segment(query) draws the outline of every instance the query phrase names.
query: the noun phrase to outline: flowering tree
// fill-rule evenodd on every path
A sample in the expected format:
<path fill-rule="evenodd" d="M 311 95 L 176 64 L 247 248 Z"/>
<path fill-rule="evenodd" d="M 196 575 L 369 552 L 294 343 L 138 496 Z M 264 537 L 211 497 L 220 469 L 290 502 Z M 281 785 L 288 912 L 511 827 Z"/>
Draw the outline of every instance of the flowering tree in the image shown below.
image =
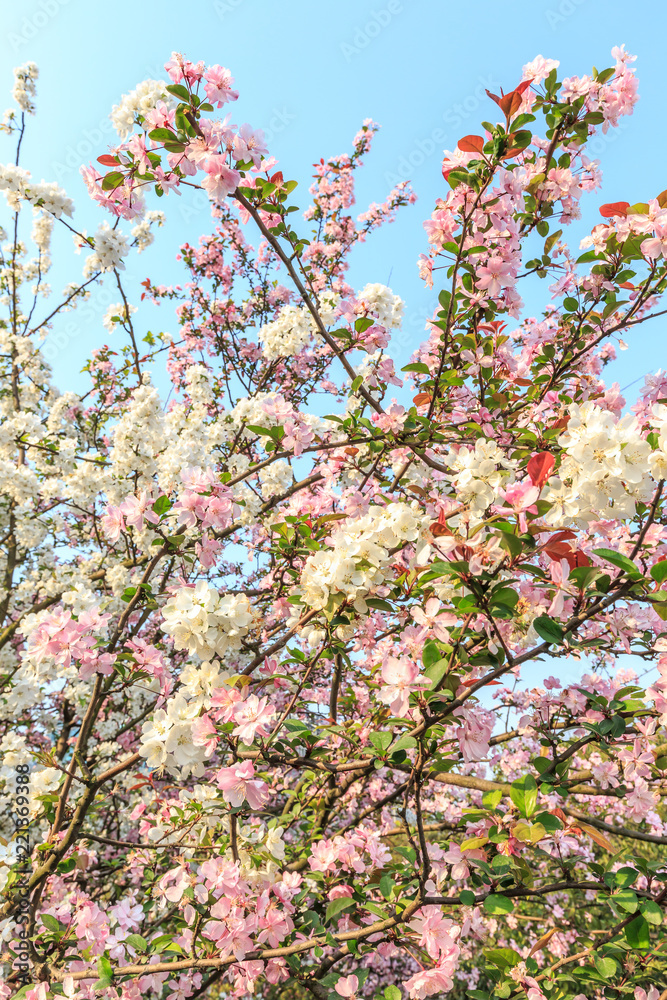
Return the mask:
<path fill-rule="evenodd" d="M 83 172 L 92 197 L 111 214 L 92 237 L 73 229 L 71 200 L 55 184 L 34 182 L 18 155 L 35 91 L 36 67 L 17 70 L 17 111 L 4 120 L 17 154 L 0 172 L 11 217 L 2 246 L 2 540 L 0 744 L 4 801 L 0 876 L 4 973 L 0 997 L 66 998 L 361 997 L 627 998 L 655 1000 L 666 994 L 667 813 L 667 588 L 667 376 L 650 377 L 632 409 L 600 376 L 620 337 L 659 313 L 666 280 L 667 193 L 641 204 L 611 203 L 578 251 L 566 245 L 563 226 L 580 216 L 580 198 L 600 185 L 600 166 L 585 155 L 590 136 L 616 126 L 637 100 L 630 56 L 616 48 L 612 69 L 558 81 L 557 63 L 538 56 L 509 94 L 489 95 L 490 121 L 444 156 L 442 194 L 425 226 L 429 247 L 418 265 L 438 304 L 405 375 L 415 386 L 401 404 L 389 397 L 404 384 L 387 349 L 404 310 L 399 296 L 376 282 L 356 291 L 346 280 L 350 251 L 414 197 L 405 183 L 355 218 L 354 178 L 377 127 L 367 120 L 347 154 L 316 164 L 311 205 L 301 217 L 260 133 L 214 113 L 237 98 L 229 70 L 171 57 L 165 81 L 145 81 L 112 111 L 120 142 Z M 187 279 L 181 287 L 145 283 L 145 297 L 176 313 L 177 335 L 139 330 L 121 277 L 127 255 L 148 245 L 164 216 L 146 208 L 146 196 L 188 192 L 202 187 L 211 198 L 212 232 L 180 248 Z M 93 349 L 86 395 L 56 391 L 40 347 L 41 337 L 103 279 L 119 293 L 104 322 L 115 343 Z M 52 308 L 43 308 L 51 231 L 57 221 L 87 253 L 83 275 Z M 541 317 L 524 316 L 518 279 L 547 279 L 548 303 Z M 172 382 L 167 402 L 150 379 Z M 25 214 L 33 217 L 30 258 Z M 578 681 L 558 677 L 563 662 Z"/>

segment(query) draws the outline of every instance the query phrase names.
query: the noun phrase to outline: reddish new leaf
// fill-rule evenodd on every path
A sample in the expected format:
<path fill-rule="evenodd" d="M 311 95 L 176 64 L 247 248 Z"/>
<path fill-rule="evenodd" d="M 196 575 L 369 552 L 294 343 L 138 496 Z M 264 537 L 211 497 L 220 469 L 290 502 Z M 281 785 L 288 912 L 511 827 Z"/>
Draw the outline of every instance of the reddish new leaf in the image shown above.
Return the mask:
<path fill-rule="evenodd" d="M 569 529 L 565 529 L 554 533 L 551 537 L 550 541 L 561 541 L 566 540 L 575 539 L 577 536 L 575 532 Z"/>
<path fill-rule="evenodd" d="M 536 487 L 541 488 L 546 482 L 551 474 L 555 464 L 555 459 L 549 452 L 542 452 L 532 456 L 527 465 L 527 470 L 531 480 Z"/>
<path fill-rule="evenodd" d="M 475 135 L 468 135 L 461 138 L 458 142 L 458 148 L 463 152 L 472 152 L 483 153 L 484 140 L 481 136 Z"/>
<path fill-rule="evenodd" d="M 501 93 L 501 97 L 492 93 L 487 89 L 486 93 L 501 109 L 505 115 L 508 122 L 511 118 L 519 109 L 522 103 L 525 90 L 530 86 L 532 79 L 521 82 L 515 89 L 507 94 Z"/>
<path fill-rule="evenodd" d="M 97 158 L 97 162 L 103 165 L 108 166 L 117 166 L 119 162 L 118 158 L 110 155 L 111 154 L 103 154 Z"/>
<path fill-rule="evenodd" d="M 611 218 L 615 216 L 626 216 L 630 207 L 629 202 L 617 202 L 613 203 L 607 203 L 600 207 L 600 214 L 605 218 Z"/>
<path fill-rule="evenodd" d="M 413 399 L 414 404 L 418 407 L 428 404 L 431 400 L 431 395 L 425 392 L 421 392 L 416 395 Z"/>
<path fill-rule="evenodd" d="M 544 550 L 551 560 L 555 561 L 559 561 L 564 558 L 569 560 L 569 559 L 573 554 L 571 547 L 564 542 L 554 542 L 550 541 L 545 545 Z"/>
<path fill-rule="evenodd" d="M 515 88 L 515 92 L 521 95 L 526 91 L 531 84 L 534 78 L 530 78 L 523 81 Z"/>

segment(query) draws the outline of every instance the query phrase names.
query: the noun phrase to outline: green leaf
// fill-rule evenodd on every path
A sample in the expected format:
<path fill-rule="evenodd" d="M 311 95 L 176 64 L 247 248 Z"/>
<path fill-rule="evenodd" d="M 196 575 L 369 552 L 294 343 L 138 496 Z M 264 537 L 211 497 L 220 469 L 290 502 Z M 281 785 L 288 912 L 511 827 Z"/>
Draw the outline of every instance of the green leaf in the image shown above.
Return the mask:
<path fill-rule="evenodd" d="M 473 906 L 475 903 L 475 894 L 470 890 L 461 890 L 459 897 L 462 904 L 468 906 Z"/>
<path fill-rule="evenodd" d="M 564 640 L 564 633 L 561 625 L 547 615 L 540 615 L 532 623 L 535 630 L 541 638 L 550 643 L 562 644 Z"/>
<path fill-rule="evenodd" d="M 392 753 L 401 750 L 415 749 L 418 745 L 416 740 L 412 737 L 406 735 L 401 737 L 396 743 L 392 745 Z"/>
<path fill-rule="evenodd" d="M 485 949 L 484 954 L 487 960 L 502 970 L 515 967 L 521 960 L 521 956 L 513 948 L 495 948 L 493 949 Z"/>
<path fill-rule="evenodd" d="M 125 179 L 124 174 L 119 171 L 111 171 L 104 176 L 101 186 L 104 191 L 115 189 L 124 183 Z"/>
<path fill-rule="evenodd" d="M 178 142 L 177 138 L 174 132 L 165 128 L 155 128 L 149 134 L 149 138 L 155 141 L 162 142 Z"/>
<path fill-rule="evenodd" d="M 442 655 L 439 647 L 437 643 L 429 640 L 424 646 L 422 654 L 422 661 L 425 668 L 431 666 L 440 660 Z"/>
<path fill-rule="evenodd" d="M 339 897 L 329 902 L 326 911 L 326 921 L 329 922 L 339 914 L 355 905 L 354 900 L 348 897 Z"/>
<path fill-rule="evenodd" d="M 555 244 L 562 234 L 563 230 L 559 229 L 548 237 L 545 242 L 544 250 L 545 254 L 549 254 L 551 250 Z"/>
<path fill-rule="evenodd" d="M 166 86 L 166 91 L 188 104 L 190 100 L 190 95 L 187 88 L 179 84 L 171 84 Z"/>
<path fill-rule="evenodd" d="M 612 873 L 613 883 L 617 888 L 627 888 L 635 882 L 639 873 L 631 867 L 625 866 Z"/>
<path fill-rule="evenodd" d="M 355 322 L 355 331 L 359 332 L 363 332 L 373 326 L 376 320 L 368 317 L 359 317 Z"/>
<path fill-rule="evenodd" d="M 424 671 L 424 676 L 431 681 L 431 690 L 435 689 L 445 675 L 448 667 L 448 658 L 444 657 L 429 665 Z"/>
<path fill-rule="evenodd" d="M 369 597 L 365 599 L 368 606 L 376 610 L 380 610 L 384 611 L 393 612 L 394 610 L 393 606 L 385 600 L 377 598 L 371 598 Z"/>
<path fill-rule="evenodd" d="M 397 986 L 393 985 L 388 985 L 384 990 L 384 996 L 385 1000 L 402 1000 L 402 995 L 400 990 Z"/>
<path fill-rule="evenodd" d="M 596 955 L 594 960 L 596 968 L 601 977 L 608 980 L 612 978 L 618 972 L 618 967 L 613 958 Z"/>
<path fill-rule="evenodd" d="M 353 381 L 351 387 L 351 392 L 356 392 L 362 384 L 363 380 L 363 376 L 359 375 Z"/>
<path fill-rule="evenodd" d="M 411 363 L 403 367 L 400 371 L 407 372 L 417 372 L 426 374 L 430 374 L 430 370 L 426 364 L 422 362 L 414 362 L 416 363 Z"/>
<path fill-rule="evenodd" d="M 593 550 L 593 553 L 611 563 L 627 573 L 630 578 L 635 580 L 642 579 L 642 574 L 634 562 L 627 557 L 614 550 L 603 548 Z"/>
<path fill-rule="evenodd" d="M 650 573 L 653 579 L 660 583 L 667 578 L 667 558 L 655 564 L 651 569 Z"/>
<path fill-rule="evenodd" d="M 382 754 L 387 750 L 391 743 L 392 739 L 392 735 L 389 733 L 382 732 L 384 733 L 371 733 L 369 737 L 370 742 L 379 753 Z"/>
<path fill-rule="evenodd" d="M 633 921 L 626 926 L 625 930 L 626 938 L 630 947 L 638 949 L 646 949 L 650 947 L 650 941 L 649 926 L 646 920 L 642 915 L 638 915 Z"/>
<path fill-rule="evenodd" d="M 152 506 L 152 510 L 159 516 L 161 516 L 172 508 L 172 501 L 166 496 L 159 496 Z"/>
<path fill-rule="evenodd" d="M 389 900 L 395 884 L 388 874 L 384 874 L 380 879 L 379 885 L 380 891 L 385 899 Z"/>
<path fill-rule="evenodd" d="M 99 989 L 106 988 L 111 985 L 113 977 L 113 970 L 109 959 L 103 955 L 98 959 L 97 968 L 99 979 L 94 985 L 94 988 Z"/>
<path fill-rule="evenodd" d="M 502 799 L 503 794 L 502 790 L 498 789 L 496 790 L 491 790 L 483 792 L 482 802 L 483 806 L 488 809 L 495 809 L 499 804 Z"/>
<path fill-rule="evenodd" d="M 12 1000 L 24 1000 L 28 991 L 34 989 L 34 984 L 26 984 L 20 988 L 17 992 L 12 995 Z"/>
<path fill-rule="evenodd" d="M 511 557 L 515 557 L 521 554 L 523 547 L 521 540 L 515 535 L 510 532 L 501 530 L 499 533 L 501 546 Z"/>
<path fill-rule="evenodd" d="M 510 793 L 510 797 L 522 816 L 529 818 L 535 811 L 537 803 L 538 793 L 537 783 L 531 775 L 527 775 L 512 783 Z"/>
<path fill-rule="evenodd" d="M 649 924 L 660 925 L 662 922 L 663 917 L 661 908 L 657 903 L 652 900 L 649 901 L 644 903 L 643 902 L 640 908 L 641 914 Z"/>
<path fill-rule="evenodd" d="M 132 947 L 137 951 L 144 952 L 148 949 L 148 942 L 139 934 L 133 933 L 123 940 L 126 943 Z"/>
<path fill-rule="evenodd" d="M 629 889 L 622 889 L 612 897 L 613 901 L 624 910 L 628 912 L 636 912 L 638 905 L 638 899 L 636 894 L 633 890 Z"/>
<path fill-rule="evenodd" d="M 56 918 L 49 914 L 42 914 L 41 919 L 42 923 L 50 930 L 54 932 L 59 932 L 63 929 L 60 923 Z"/>
<path fill-rule="evenodd" d="M 493 915 L 510 913 L 513 909 L 513 904 L 512 900 L 500 894 L 493 893 L 486 897 L 483 903 L 484 910 L 489 914 Z"/>

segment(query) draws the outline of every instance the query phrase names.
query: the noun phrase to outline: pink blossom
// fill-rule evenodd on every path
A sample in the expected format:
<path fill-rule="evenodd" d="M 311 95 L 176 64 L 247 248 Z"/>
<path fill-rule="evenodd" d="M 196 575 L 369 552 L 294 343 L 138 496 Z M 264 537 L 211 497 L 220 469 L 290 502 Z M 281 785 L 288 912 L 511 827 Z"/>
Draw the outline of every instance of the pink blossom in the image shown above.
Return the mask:
<path fill-rule="evenodd" d="M 450 613 L 439 614 L 442 606 L 441 601 L 436 598 L 429 598 L 423 608 L 417 607 L 411 609 L 411 614 L 414 620 L 428 630 L 439 640 L 445 642 L 449 641 L 449 633 L 444 625 L 454 625 L 457 621 L 456 616 Z"/>
<path fill-rule="evenodd" d="M 453 973 L 455 969 L 455 962 L 446 960 L 438 966 L 430 970 L 425 969 L 408 979 L 404 984 L 409 991 L 409 995 L 412 1000 L 422 1000 L 426 997 L 443 992 L 449 992 L 453 987 Z M 458 947 L 456 951 L 458 957 Z"/>
<path fill-rule="evenodd" d="M 477 278 L 476 283 L 478 288 L 484 290 L 488 291 L 489 295 L 494 297 L 499 295 L 504 285 L 510 283 L 504 279 L 508 279 L 511 275 L 512 270 L 511 265 L 500 257 L 492 256 L 487 261 L 485 265 L 478 267 L 476 272 Z"/>
<path fill-rule="evenodd" d="M 245 799 L 253 810 L 262 808 L 270 797 L 269 789 L 263 781 L 254 778 L 255 770 L 252 761 L 247 761 L 243 763 L 220 769 L 215 776 L 216 783 L 223 792 L 224 800 L 234 807 L 239 807 Z"/>
<path fill-rule="evenodd" d="M 356 996 L 356 993 L 359 987 L 359 981 L 356 975 L 351 974 L 347 976 L 339 978 L 335 985 L 335 989 L 339 996 L 350 999 Z"/>
<path fill-rule="evenodd" d="M 409 697 L 412 692 L 426 686 L 430 683 L 426 678 L 420 677 L 419 666 L 407 657 L 397 658 L 389 655 L 385 660 L 382 667 L 381 676 L 385 684 L 380 690 L 378 697 L 383 703 L 388 704 L 395 716 L 404 717 L 409 711 Z"/>
<path fill-rule="evenodd" d="M 456 728 L 456 735 L 459 741 L 459 746 L 463 757 L 466 763 L 483 759 L 489 751 L 489 742 L 493 727 L 475 715 L 469 715 L 464 721 L 463 725 Z"/>
<path fill-rule="evenodd" d="M 104 533 L 111 543 L 117 541 L 122 531 L 125 530 L 125 524 L 123 512 L 119 506 L 108 505 L 101 519 L 101 526 Z"/>
<path fill-rule="evenodd" d="M 238 736 L 245 745 L 250 746 L 256 737 L 267 737 L 270 733 L 269 725 L 275 714 L 275 709 L 269 705 L 267 699 L 258 699 L 256 695 L 250 695 L 246 700 L 238 704 L 234 712 L 234 720 L 237 724 L 232 734 Z"/>
<path fill-rule="evenodd" d="M 220 108 L 225 103 L 238 100 L 238 92 L 232 89 L 234 81 L 230 71 L 219 65 L 214 65 L 209 67 L 204 74 L 206 96 L 210 102 Z"/>

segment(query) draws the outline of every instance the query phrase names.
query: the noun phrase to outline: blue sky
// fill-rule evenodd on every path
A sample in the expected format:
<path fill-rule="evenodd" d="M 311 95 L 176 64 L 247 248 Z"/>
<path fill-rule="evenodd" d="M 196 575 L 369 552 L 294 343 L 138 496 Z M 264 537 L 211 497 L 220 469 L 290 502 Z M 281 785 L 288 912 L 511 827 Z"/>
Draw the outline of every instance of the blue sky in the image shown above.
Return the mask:
<path fill-rule="evenodd" d="M 641 100 L 632 118 L 595 149 L 604 169 L 604 189 L 589 196 L 584 207 L 586 229 L 599 221 L 598 206 L 606 201 L 647 199 L 667 187 L 663 92 L 664 4 L 645 0 L 632 11 L 616 0 L 541 0 L 466 4 L 425 0 L 319 0 L 288 0 L 280 6 L 268 0 L 202 0 L 195 5 L 117 0 L 111 5 L 74 0 L 25 0 L 2 13 L 0 86 L 9 94 L 13 67 L 31 59 L 39 64 L 38 115 L 25 142 L 24 164 L 39 178 L 58 181 L 77 202 L 77 225 L 93 232 L 103 215 L 88 199 L 77 171 L 80 163 L 99 156 L 113 139 L 106 117 L 119 96 L 147 77 L 163 76 L 162 65 L 175 48 L 193 59 L 229 66 L 240 92 L 232 120 L 264 128 L 285 175 L 300 182 L 295 201 L 304 208 L 312 162 L 346 150 L 364 117 L 372 117 L 383 126 L 358 184 L 359 212 L 371 201 L 381 201 L 396 179 L 410 176 L 419 201 L 357 251 L 350 280 L 359 287 L 369 281 L 387 282 L 407 303 L 406 327 L 398 353 L 403 364 L 420 338 L 424 320 L 435 300 L 418 279 L 415 260 L 426 247 L 421 223 L 444 188 L 439 166 L 443 148 L 453 148 L 461 135 L 475 131 L 481 118 L 496 118 L 483 89 L 510 89 L 519 81 L 522 65 L 539 53 L 560 60 L 562 76 L 611 65 L 610 47 L 622 43 L 637 56 Z M 150 251 L 128 261 L 127 285 L 138 300 L 139 282 L 148 276 L 161 283 L 177 282 L 185 275 L 174 259 L 179 243 L 207 231 L 207 212 L 192 202 L 172 196 L 150 206 L 166 209 L 169 222 Z M 77 373 L 87 352 L 107 338 L 98 321 L 107 303 L 118 299 L 110 286 L 84 314 L 69 314 L 53 366 L 60 388 L 83 388 L 86 378 Z M 623 386 L 663 365 L 663 320 L 629 338 L 631 347 L 607 372 Z M 59 244 L 51 282 L 57 290 L 79 273 L 83 259 L 72 255 L 69 237 Z M 156 315 L 144 310 L 138 317 L 150 327 L 176 330 L 167 306 Z M 0 137 L 0 159 L 11 156 L 8 141 Z M 534 309 L 550 295 L 544 286 Z M 576 243 L 585 227 L 576 226 Z"/>

